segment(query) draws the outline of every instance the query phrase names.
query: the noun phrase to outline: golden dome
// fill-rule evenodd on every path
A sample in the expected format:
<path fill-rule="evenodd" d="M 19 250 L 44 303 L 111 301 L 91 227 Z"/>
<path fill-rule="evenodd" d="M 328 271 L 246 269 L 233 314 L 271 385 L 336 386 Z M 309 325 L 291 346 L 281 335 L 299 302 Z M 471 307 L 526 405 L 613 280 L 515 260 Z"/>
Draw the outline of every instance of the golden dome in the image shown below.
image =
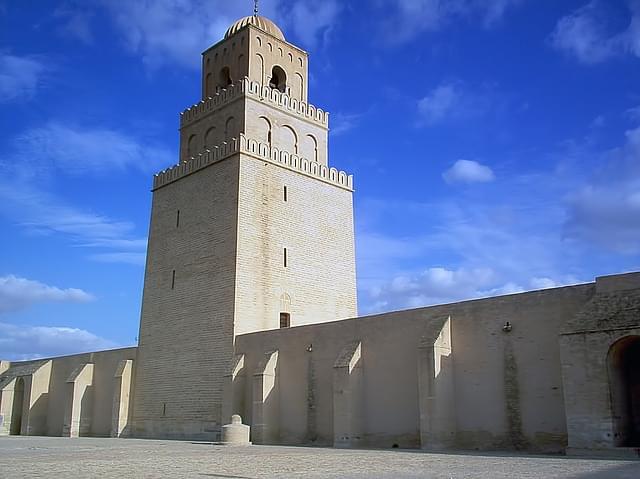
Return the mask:
<path fill-rule="evenodd" d="M 244 17 L 238 20 L 229 27 L 224 36 L 224 39 L 227 39 L 244 27 L 250 24 L 275 37 L 281 40 L 285 40 L 283 32 L 280 29 L 274 22 L 263 16 L 252 15 L 250 16 Z"/>

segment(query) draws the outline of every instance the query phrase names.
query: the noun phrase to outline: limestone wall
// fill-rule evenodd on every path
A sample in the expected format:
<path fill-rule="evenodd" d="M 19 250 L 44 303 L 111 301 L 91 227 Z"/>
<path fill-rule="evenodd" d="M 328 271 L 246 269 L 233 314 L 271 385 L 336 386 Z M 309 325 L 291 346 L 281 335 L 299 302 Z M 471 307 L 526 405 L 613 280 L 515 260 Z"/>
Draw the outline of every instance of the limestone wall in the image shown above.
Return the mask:
<path fill-rule="evenodd" d="M 640 446 L 640 374 L 626 372 L 623 378 L 618 378 L 622 364 L 617 364 L 625 355 L 625 342 L 640 344 L 640 272 L 596 278 L 596 295 L 565 326 L 560 337 L 563 376 L 569 436 L 569 453 L 582 453 L 597 449 L 601 450 L 622 447 Z M 629 358 L 631 370 L 637 371 L 640 366 L 640 356 L 637 352 L 635 358 Z M 630 403 L 620 409 L 616 403 L 631 400 L 634 396 L 637 411 L 633 414 Z M 636 416 L 636 425 L 626 416 Z"/>
<path fill-rule="evenodd" d="M 112 435 L 112 413 L 115 401 L 123 412 L 128 410 L 128 399 L 125 404 L 119 405 L 123 398 L 117 395 L 117 382 L 116 375 L 120 364 L 125 360 L 135 361 L 137 348 L 120 349 L 38 360 L 10 363 L 9 368 L 0 375 L 0 436 L 16 432 L 11 430 L 12 414 L 21 415 L 22 425 L 19 432 L 24 435 L 42 435 L 59 436 L 64 434 L 66 425 L 67 435 L 108 436 Z M 23 390 L 23 399 L 21 411 L 17 410 L 13 403 L 17 383 Z M 128 416 L 122 419 L 122 433 L 128 433 Z M 82 384 L 74 390 L 74 383 L 81 373 Z M 76 426 L 74 435 L 68 433 L 72 422 Z"/>
<path fill-rule="evenodd" d="M 215 111 L 215 114 L 210 114 L 182 126 L 180 130 L 180 160 L 185 161 L 207 150 L 212 150 L 224 142 L 228 142 L 233 138 L 238 137 L 240 133 L 244 131 L 246 118 L 244 114 L 245 102 L 244 98 L 240 93 L 231 97 Z"/>
<path fill-rule="evenodd" d="M 351 191 L 296 172 L 276 164 L 241 154 L 238 229 L 238 251 L 236 285 L 236 334 L 263 329 L 279 328 L 279 312 L 291 313 L 291 325 L 315 323 L 351 317 L 357 315 L 352 195 Z"/>
<path fill-rule="evenodd" d="M 328 158 L 327 147 L 328 141 L 327 128 L 314 121 L 310 121 L 300 115 L 289 114 L 287 110 L 263 103 L 254 97 L 248 95 L 245 106 L 246 122 L 244 131 L 246 136 L 262 143 L 269 144 L 277 149 L 287 151 L 323 165 L 328 165 Z"/>
<path fill-rule="evenodd" d="M 154 191 L 143 297 L 134 397 L 134 421 L 136 436 L 181 437 L 217 439 L 220 426 L 222 382 L 232 356 L 239 161 L 235 157 L 210 166 Z"/>
<path fill-rule="evenodd" d="M 249 75 L 251 79 L 265 85 L 269 84 L 274 66 L 278 66 L 286 72 L 287 78 L 287 92 L 291 97 L 303 102 L 307 102 L 308 88 L 308 56 L 306 52 L 287 42 L 271 36 L 250 25 L 246 32 L 249 36 L 250 44 L 250 57 Z"/>
<path fill-rule="evenodd" d="M 262 414 L 262 430 L 271 426 L 273 442 L 356 445 L 390 447 L 397 443 L 400 447 L 506 449 L 537 451 L 562 451 L 567 442 L 558 336 L 566 320 L 574 315 L 594 293 L 594 286 L 589 284 L 397 312 L 343 321 L 242 335 L 236 338 L 236 354 L 244 363 L 236 378 L 244 384 L 244 394 L 236 393 L 231 409 L 250 423 L 255 412 Z M 260 373 L 265 355 L 277 351 L 274 386 L 267 398 L 256 398 L 253 386 Z M 340 422 L 341 431 L 335 431 L 336 414 L 349 418 L 348 423 Z M 503 330 L 507 320 L 512 329 Z M 264 418 L 264 411 L 269 411 L 270 417 Z"/>

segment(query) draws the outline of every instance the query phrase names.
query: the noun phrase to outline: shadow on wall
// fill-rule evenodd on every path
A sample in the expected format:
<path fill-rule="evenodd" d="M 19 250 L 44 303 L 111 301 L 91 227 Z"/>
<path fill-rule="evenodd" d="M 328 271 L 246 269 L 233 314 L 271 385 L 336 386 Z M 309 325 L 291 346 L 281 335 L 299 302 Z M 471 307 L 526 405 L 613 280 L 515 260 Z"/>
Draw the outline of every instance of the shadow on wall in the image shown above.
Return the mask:
<path fill-rule="evenodd" d="M 49 393 L 41 393 L 38 397 L 32 407 L 29 409 L 27 433 L 29 435 L 46 435 L 47 431 L 47 417 Z M 29 407 L 27 403 L 26 407 Z"/>
<path fill-rule="evenodd" d="M 94 385 L 87 387 L 84 391 L 80 403 L 79 430 L 79 436 L 90 436 L 92 431 L 91 426 L 91 422 L 93 411 L 93 395 Z"/>
<path fill-rule="evenodd" d="M 10 435 L 20 435 L 22 432 L 23 406 L 24 402 L 24 379 L 21 377 L 17 377 L 14 391 L 10 429 Z"/>

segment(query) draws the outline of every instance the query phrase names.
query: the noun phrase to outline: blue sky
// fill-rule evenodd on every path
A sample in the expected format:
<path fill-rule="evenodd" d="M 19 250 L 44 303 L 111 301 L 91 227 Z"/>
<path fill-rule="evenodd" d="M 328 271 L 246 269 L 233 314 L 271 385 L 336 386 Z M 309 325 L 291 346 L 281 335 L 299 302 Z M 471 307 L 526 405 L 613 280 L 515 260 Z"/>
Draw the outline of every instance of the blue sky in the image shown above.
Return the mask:
<path fill-rule="evenodd" d="M 262 0 L 261 12 L 280 24 L 288 40 L 310 52 L 310 102 L 331 112 L 330 163 L 354 174 L 359 307 L 362 314 L 594 280 L 594 276 L 640 269 L 640 0 L 375 0 L 361 1 Z M 204 0 L 25 0 L 0 3 L 0 358 L 19 359 L 136 344 L 153 173 L 177 161 L 179 112 L 200 99 L 200 52 L 219 40 L 230 23 L 252 11 L 252 2 Z"/>

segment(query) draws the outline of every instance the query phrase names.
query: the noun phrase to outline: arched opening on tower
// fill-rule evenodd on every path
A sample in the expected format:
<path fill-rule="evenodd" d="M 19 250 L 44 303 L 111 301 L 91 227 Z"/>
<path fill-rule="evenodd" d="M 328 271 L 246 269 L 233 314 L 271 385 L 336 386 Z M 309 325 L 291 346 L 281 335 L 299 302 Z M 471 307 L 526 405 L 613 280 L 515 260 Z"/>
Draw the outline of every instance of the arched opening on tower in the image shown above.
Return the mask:
<path fill-rule="evenodd" d="M 286 93 L 286 80 L 287 80 L 285 71 L 281 67 L 277 65 L 273 67 L 272 72 L 271 78 L 269 84 L 270 88 L 279 90 L 281 92 Z"/>
<path fill-rule="evenodd" d="M 20 435 L 22 427 L 23 408 L 24 398 L 24 380 L 22 377 L 18 377 L 15 384 L 11 418 L 10 433 L 12 435 Z"/>
<path fill-rule="evenodd" d="M 220 70 L 219 77 L 218 86 L 222 88 L 226 88 L 228 86 L 232 84 L 232 80 L 229 67 L 224 67 Z"/>
<path fill-rule="evenodd" d="M 640 447 L 640 336 L 629 336 L 619 340 L 610 347 L 607 359 L 611 400 L 611 405 L 613 422 L 614 446 L 619 447 Z"/>

